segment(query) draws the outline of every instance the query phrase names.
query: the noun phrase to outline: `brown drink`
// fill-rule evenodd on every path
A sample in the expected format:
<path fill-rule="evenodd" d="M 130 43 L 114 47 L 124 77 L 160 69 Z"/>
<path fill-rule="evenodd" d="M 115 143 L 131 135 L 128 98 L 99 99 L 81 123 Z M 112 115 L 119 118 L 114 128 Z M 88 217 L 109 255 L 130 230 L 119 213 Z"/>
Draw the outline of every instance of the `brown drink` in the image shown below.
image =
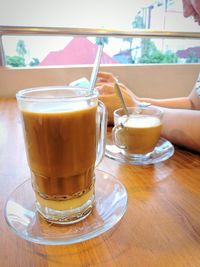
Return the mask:
<path fill-rule="evenodd" d="M 72 223 L 80 220 L 86 217 L 92 209 L 95 197 L 94 190 L 95 176 L 94 171 L 95 167 L 101 160 L 103 156 L 104 141 L 106 122 L 106 114 L 104 105 L 98 102 L 97 94 L 94 91 L 89 94 L 87 89 L 68 87 L 54 88 L 41 88 L 22 90 L 17 95 L 18 103 L 21 111 L 23 124 L 27 156 L 31 173 L 32 184 L 36 197 L 36 206 L 39 212 L 49 221 L 59 223 Z"/>
<path fill-rule="evenodd" d="M 138 107 L 128 107 L 128 116 L 125 114 L 123 109 L 119 109 L 114 112 L 114 118 L 115 126 L 112 131 L 113 137 L 113 141 L 121 150 L 120 152 L 126 156 L 136 159 L 138 164 L 143 163 L 146 158 L 150 156 L 149 152 L 153 152 L 160 138 L 162 125 L 161 119 L 163 113 L 159 108 L 150 106 L 142 108 Z"/>
<path fill-rule="evenodd" d="M 96 156 L 96 107 L 92 107 L 77 111 L 55 112 L 33 112 L 23 111 L 22 113 L 24 124 L 25 136 L 28 159 L 32 173 L 34 189 L 39 196 L 45 199 L 54 200 L 60 200 L 73 199 L 89 192 L 93 185 L 94 171 L 94 167 Z"/>
<path fill-rule="evenodd" d="M 123 127 L 124 126 L 121 130 L 119 134 L 119 142 L 125 146 L 126 148 L 127 153 L 132 154 L 145 154 L 152 151 L 155 147 L 160 137 L 161 131 L 161 123 L 159 118 L 147 115 L 130 115 L 127 121 L 127 116 L 121 117 L 120 122 L 124 123 Z"/>

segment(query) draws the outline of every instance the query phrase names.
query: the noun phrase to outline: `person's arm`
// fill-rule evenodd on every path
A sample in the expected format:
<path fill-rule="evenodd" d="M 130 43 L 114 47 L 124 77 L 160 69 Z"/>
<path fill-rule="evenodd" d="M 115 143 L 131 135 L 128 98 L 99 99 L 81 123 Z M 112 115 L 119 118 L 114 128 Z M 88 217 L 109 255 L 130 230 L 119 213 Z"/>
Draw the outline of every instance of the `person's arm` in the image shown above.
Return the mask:
<path fill-rule="evenodd" d="M 190 101 L 192 106 L 192 109 L 199 110 L 200 110 L 200 73 L 199 76 L 193 89 L 189 96 Z"/>
<path fill-rule="evenodd" d="M 193 89 L 189 95 L 190 96 L 174 98 L 164 99 L 159 99 L 145 98 L 141 98 L 137 97 L 137 100 L 151 103 L 153 105 L 160 106 L 168 108 L 188 109 L 200 110 L 200 95 L 199 97 L 200 91 L 200 74 L 195 84 Z"/>
<path fill-rule="evenodd" d="M 194 110 L 174 109 L 162 108 L 163 112 L 164 112 L 162 122 L 162 136 L 173 143 L 193 150 L 200 152 L 200 110 Z"/>
<path fill-rule="evenodd" d="M 195 85 L 192 91 L 189 96 L 183 97 L 171 98 L 165 99 L 145 98 L 136 96 L 134 93 L 123 84 L 120 83 L 120 85 L 121 89 L 129 95 L 135 103 L 136 104 L 140 102 L 147 102 L 152 104 L 153 105 L 160 106 L 168 108 L 190 109 L 200 109 L 200 98 L 197 93 L 197 87 L 200 86 L 200 74 L 199 77 L 195 84 Z M 98 75 L 97 86 L 99 82 L 102 86 L 102 84 L 110 84 L 112 87 L 115 80 L 115 77 L 110 73 L 104 72 L 100 72 Z M 106 90 L 104 90 L 105 92 L 106 94 Z"/>
<path fill-rule="evenodd" d="M 136 98 L 141 102 L 147 102 L 153 105 L 160 106 L 168 108 L 173 108 L 186 109 L 190 109 L 192 108 L 192 104 L 189 98 L 190 97 L 180 97 L 176 98 L 162 99 L 142 98 Z"/>
<path fill-rule="evenodd" d="M 188 97 L 183 97 L 167 99 L 156 99 L 140 98 L 139 101 L 149 102 L 154 105 L 162 107 L 161 109 L 164 111 L 163 119 L 162 136 L 167 139 L 173 143 L 196 151 L 200 152 L 200 95 L 199 97 L 200 91 L 200 76 L 199 76 L 192 91 Z"/>

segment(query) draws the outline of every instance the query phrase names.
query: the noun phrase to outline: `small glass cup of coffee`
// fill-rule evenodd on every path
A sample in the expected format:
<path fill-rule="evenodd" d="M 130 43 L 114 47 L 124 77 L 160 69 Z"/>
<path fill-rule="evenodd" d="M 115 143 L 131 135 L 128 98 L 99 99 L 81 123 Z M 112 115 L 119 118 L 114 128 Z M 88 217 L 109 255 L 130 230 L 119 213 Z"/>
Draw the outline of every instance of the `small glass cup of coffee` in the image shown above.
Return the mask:
<path fill-rule="evenodd" d="M 96 92 L 88 92 L 88 89 L 68 86 L 69 87 L 54 87 L 32 88 L 19 91 L 16 96 L 21 115 L 28 162 L 31 173 L 31 180 L 36 199 L 36 207 L 39 213 L 49 222 L 60 224 L 71 224 L 82 220 L 90 214 L 94 205 L 95 197 L 95 168 L 101 161 L 104 155 L 107 116 L 105 106 L 98 100 L 98 96 Z"/>
<path fill-rule="evenodd" d="M 146 159 L 150 156 L 157 144 L 160 138 L 162 125 L 162 117 L 163 113 L 161 109 L 151 106 L 146 107 L 128 107 L 128 115 L 123 112 L 125 111 L 121 108 L 114 111 L 114 126 L 112 130 L 112 138 L 115 145 L 120 148 L 121 152 L 124 156 L 132 159 L 142 163 Z"/>

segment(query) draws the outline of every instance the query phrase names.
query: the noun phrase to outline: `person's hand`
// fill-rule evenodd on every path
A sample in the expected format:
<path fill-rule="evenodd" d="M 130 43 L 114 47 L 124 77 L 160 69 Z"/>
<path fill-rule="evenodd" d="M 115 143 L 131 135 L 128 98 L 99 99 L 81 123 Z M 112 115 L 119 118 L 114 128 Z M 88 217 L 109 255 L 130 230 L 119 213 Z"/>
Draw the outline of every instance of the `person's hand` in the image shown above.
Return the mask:
<path fill-rule="evenodd" d="M 193 16 L 196 23 L 197 22 L 200 26 L 200 0 L 182 0 L 183 4 L 183 13 L 185 17 L 188 17 Z"/>
<path fill-rule="evenodd" d="M 105 105 L 107 109 L 108 113 L 108 125 L 113 125 L 113 112 L 117 109 L 121 107 L 121 104 L 119 99 L 115 92 L 114 86 L 116 79 L 111 73 L 103 72 L 99 72 L 95 89 L 99 92 L 99 100 L 103 102 Z M 134 94 L 134 93 L 129 90 L 126 86 L 121 83 L 119 83 L 121 91 L 127 106 L 135 106 L 135 103 L 137 98 Z"/>
<path fill-rule="evenodd" d="M 99 83 L 113 83 L 115 82 L 117 78 L 115 77 L 114 76 L 112 73 L 106 72 L 99 72 L 97 75 L 97 79 L 96 83 L 98 84 Z"/>

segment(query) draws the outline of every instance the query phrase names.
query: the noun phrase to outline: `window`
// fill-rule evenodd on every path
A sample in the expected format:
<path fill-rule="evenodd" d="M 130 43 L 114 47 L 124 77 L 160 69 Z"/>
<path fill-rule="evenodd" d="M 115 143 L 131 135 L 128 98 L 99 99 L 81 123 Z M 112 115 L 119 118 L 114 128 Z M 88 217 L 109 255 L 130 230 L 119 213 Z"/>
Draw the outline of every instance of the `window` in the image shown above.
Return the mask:
<path fill-rule="evenodd" d="M 111 28 L 129 30 L 133 28 L 174 31 L 193 31 L 199 32 L 199 26 L 195 24 L 192 18 L 184 18 L 182 12 L 182 1 L 168 0 L 145 0 L 139 1 L 127 0 L 123 1 L 105 0 L 100 1 L 86 0 L 81 6 L 79 0 L 67 1 L 62 0 L 58 1 L 29 1 L 21 0 L 10 5 L 10 0 L 0 9 L 0 25 L 13 25 L 53 27 L 59 26 L 60 27 Z M 100 40 L 98 38 L 66 37 L 22 36 L 3 36 L 3 47 L 7 65 L 11 67 L 23 67 L 44 66 L 59 65 L 92 64 L 94 61 L 95 53 L 97 48 L 96 46 L 100 41 L 104 43 L 104 55 L 102 59 L 102 63 L 107 64 L 122 64 L 155 63 L 200 63 L 200 51 L 199 40 L 188 39 L 183 41 L 179 39 L 150 39 L 128 38 L 104 38 Z"/>

